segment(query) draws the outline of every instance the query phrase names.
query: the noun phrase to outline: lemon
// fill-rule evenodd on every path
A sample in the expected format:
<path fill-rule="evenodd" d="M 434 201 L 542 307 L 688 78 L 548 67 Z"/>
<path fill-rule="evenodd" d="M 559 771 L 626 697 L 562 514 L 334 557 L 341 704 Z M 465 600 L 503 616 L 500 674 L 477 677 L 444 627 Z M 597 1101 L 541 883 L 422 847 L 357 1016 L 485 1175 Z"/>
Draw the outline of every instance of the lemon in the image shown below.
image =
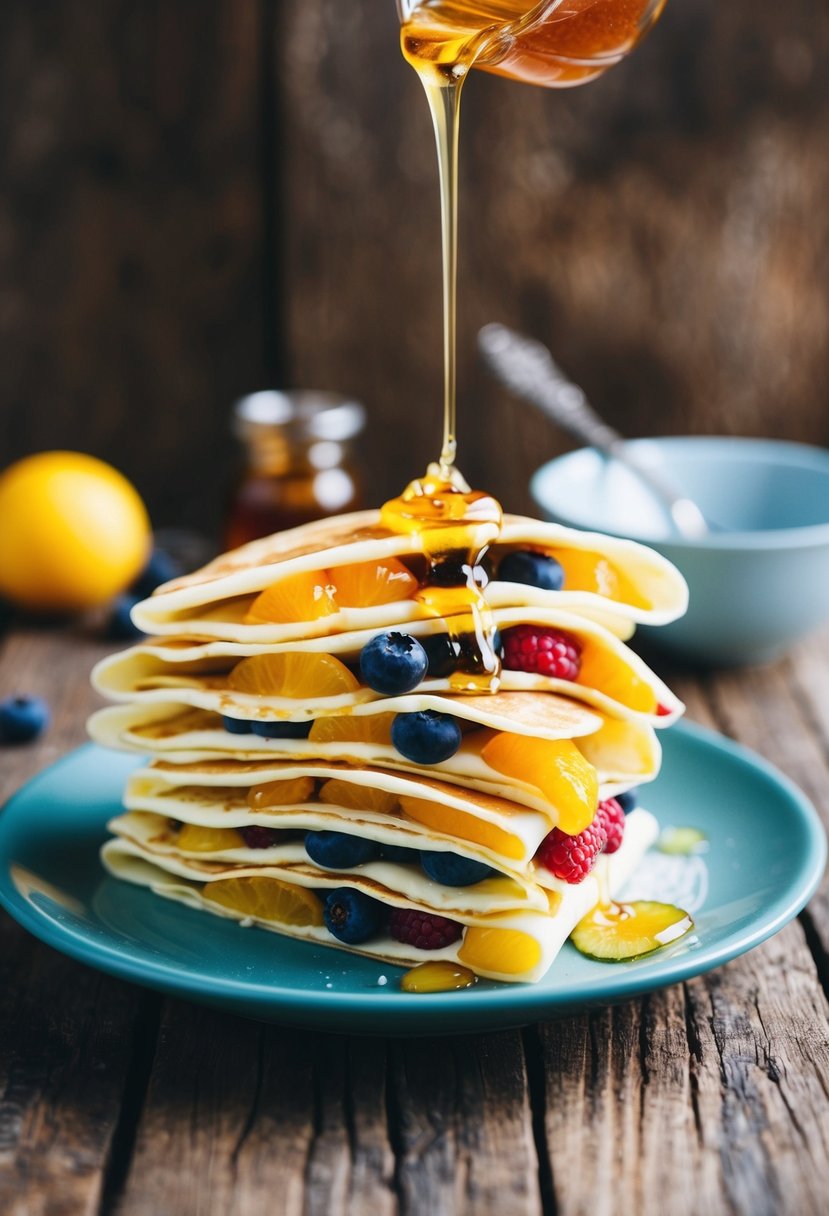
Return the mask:
<path fill-rule="evenodd" d="M 26 457 L 0 473 L 0 594 L 23 608 L 36 611 L 74 611 L 95 607 L 126 588 L 142 569 L 150 553 L 150 527 L 147 513 L 137 491 L 116 469 L 98 459 L 77 452 L 53 451 Z"/>

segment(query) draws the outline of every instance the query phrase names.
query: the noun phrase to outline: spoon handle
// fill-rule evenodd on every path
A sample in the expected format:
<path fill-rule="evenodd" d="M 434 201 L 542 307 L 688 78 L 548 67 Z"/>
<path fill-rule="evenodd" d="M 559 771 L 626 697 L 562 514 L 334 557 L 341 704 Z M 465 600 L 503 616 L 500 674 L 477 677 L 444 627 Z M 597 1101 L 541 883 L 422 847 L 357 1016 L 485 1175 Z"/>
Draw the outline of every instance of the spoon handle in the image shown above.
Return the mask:
<path fill-rule="evenodd" d="M 640 459 L 617 431 L 603 420 L 590 405 L 583 390 L 567 379 L 543 344 L 493 322 L 478 332 L 479 348 L 487 366 L 508 390 L 539 408 L 547 417 L 578 440 L 603 452 L 629 467 L 659 500 L 679 532 L 687 536 L 703 536 L 709 531 L 708 526 L 697 505 L 683 497 L 649 464 Z"/>

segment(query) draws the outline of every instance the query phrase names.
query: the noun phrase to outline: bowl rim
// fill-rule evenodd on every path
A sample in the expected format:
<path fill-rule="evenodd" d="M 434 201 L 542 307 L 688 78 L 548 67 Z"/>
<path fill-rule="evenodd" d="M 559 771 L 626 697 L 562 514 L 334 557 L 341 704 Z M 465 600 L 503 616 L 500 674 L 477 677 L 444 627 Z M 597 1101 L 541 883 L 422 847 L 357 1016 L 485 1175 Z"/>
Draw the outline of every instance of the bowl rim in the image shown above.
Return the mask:
<path fill-rule="evenodd" d="M 553 511 L 549 500 L 545 501 L 544 488 L 558 468 L 588 453 L 603 457 L 599 450 L 584 445 L 554 457 L 534 470 L 529 482 L 529 491 L 536 505 L 565 526 L 610 535 L 648 545 L 688 551 L 730 551 L 817 547 L 829 543 L 829 511 L 826 522 L 784 528 L 714 532 L 702 539 L 669 534 L 653 537 L 627 530 L 621 531 L 584 520 L 578 524 L 572 515 L 564 517 Z M 637 437 L 626 441 L 635 447 L 660 446 L 695 450 L 730 448 L 729 458 L 738 462 L 754 460 L 763 452 L 774 456 L 776 463 L 794 467 L 810 468 L 825 474 L 829 484 L 829 449 L 788 440 L 722 435 L 670 435 Z"/>

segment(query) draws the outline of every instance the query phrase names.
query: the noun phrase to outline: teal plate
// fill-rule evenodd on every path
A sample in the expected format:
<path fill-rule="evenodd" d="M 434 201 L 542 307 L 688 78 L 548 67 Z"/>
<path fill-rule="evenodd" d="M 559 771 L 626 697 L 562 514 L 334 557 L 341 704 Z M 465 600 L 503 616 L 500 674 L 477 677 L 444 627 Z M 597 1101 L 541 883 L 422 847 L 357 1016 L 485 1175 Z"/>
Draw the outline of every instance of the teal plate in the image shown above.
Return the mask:
<path fill-rule="evenodd" d="M 813 806 L 797 788 L 762 759 L 730 741 L 694 725 L 680 724 L 665 734 L 663 771 L 643 800 L 664 826 L 697 827 L 709 841 L 705 855 L 673 858 L 652 850 L 625 894 L 668 899 L 694 911 L 695 931 L 675 946 L 633 963 L 603 964 L 584 958 L 568 943 L 545 978 L 537 985 L 482 983 L 461 992 L 412 996 L 399 990 L 401 970 L 323 947 L 297 942 L 200 913 L 106 876 L 97 858 L 107 819 L 117 811 L 124 781 L 137 759 L 87 745 L 69 755 L 22 787 L 0 814 L 0 902 L 23 927 L 63 953 L 118 977 L 256 1019 L 337 1032 L 383 1034 L 435 1034 L 490 1030 L 535 1022 L 578 1007 L 617 1002 L 710 970 L 755 946 L 780 929 L 803 908 L 822 878 L 826 857 L 826 839 Z"/>

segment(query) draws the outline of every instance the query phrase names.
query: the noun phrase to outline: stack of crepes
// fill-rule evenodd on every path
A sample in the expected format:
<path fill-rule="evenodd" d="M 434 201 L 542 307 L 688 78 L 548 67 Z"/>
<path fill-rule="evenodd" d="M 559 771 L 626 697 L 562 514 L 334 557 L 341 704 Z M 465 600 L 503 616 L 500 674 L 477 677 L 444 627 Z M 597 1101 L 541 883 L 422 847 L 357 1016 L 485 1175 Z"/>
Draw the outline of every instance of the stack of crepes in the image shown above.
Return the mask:
<path fill-rule="evenodd" d="M 94 686 L 116 704 L 94 714 L 89 728 L 94 740 L 151 757 L 127 781 L 124 813 L 114 820 L 101 856 L 110 873 L 186 905 L 303 940 L 350 950 L 396 965 L 444 959 L 500 981 L 535 981 L 542 977 L 580 919 L 627 880 L 658 833 L 654 817 L 639 805 L 636 791 L 656 776 L 662 755 L 654 728 L 670 725 L 684 707 L 626 643 L 638 622 L 666 623 L 684 612 L 688 590 L 674 567 L 644 546 L 507 515 L 487 555 L 486 598 L 497 624 L 504 664 L 497 692 L 468 695 L 451 691 L 459 641 L 420 596 L 426 568 L 418 537 L 390 533 L 375 511 L 306 525 L 250 544 L 158 590 L 132 612 L 147 640 L 98 664 Z M 388 696 L 368 684 L 360 657 L 378 636 L 429 663 L 413 690 Z"/>

